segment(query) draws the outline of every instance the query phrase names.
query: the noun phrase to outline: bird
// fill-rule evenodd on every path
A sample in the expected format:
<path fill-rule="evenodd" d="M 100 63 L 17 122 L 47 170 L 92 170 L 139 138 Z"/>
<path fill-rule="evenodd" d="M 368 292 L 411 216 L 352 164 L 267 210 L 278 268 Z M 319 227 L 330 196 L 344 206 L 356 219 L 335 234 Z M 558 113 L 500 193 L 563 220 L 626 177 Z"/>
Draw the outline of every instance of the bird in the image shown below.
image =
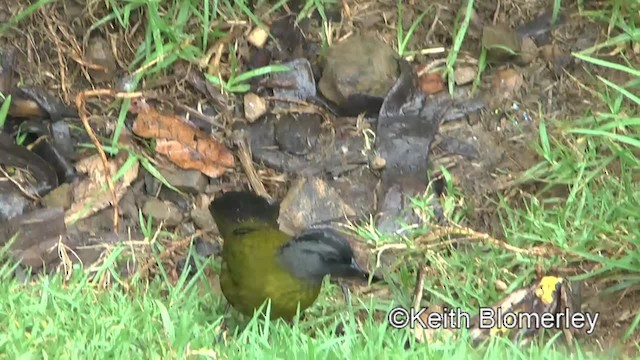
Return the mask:
<path fill-rule="evenodd" d="M 278 226 L 279 204 L 249 191 L 230 191 L 222 194 L 210 203 L 209 208 L 223 241 L 220 280 L 221 290 L 229 305 L 240 313 L 251 317 L 269 298 L 270 302 L 269 318 L 274 319 L 280 318 L 290 320 L 311 306 L 318 297 L 324 278 L 328 275 L 334 277 L 366 280 L 370 276 L 356 263 L 353 250 L 343 235 L 331 228 L 310 228 L 294 236 L 289 235 L 281 231 Z"/>

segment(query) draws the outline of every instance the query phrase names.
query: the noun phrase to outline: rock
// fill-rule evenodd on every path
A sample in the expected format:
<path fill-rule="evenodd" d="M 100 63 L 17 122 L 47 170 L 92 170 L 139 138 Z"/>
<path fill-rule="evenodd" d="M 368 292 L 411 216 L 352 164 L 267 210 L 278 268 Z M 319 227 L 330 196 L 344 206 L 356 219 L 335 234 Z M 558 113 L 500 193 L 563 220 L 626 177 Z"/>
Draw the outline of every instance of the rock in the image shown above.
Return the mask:
<path fill-rule="evenodd" d="M 482 45 L 487 49 L 487 60 L 494 62 L 506 61 L 518 55 L 521 50 L 521 39 L 515 31 L 506 27 L 500 25 L 484 26 L 482 37 Z"/>
<path fill-rule="evenodd" d="M 181 223 L 183 219 L 183 216 L 175 205 L 171 203 L 164 202 L 154 198 L 145 201 L 142 211 L 145 216 L 152 216 L 154 224 L 158 224 L 160 221 L 164 222 L 165 226 L 175 226 Z"/>
<path fill-rule="evenodd" d="M 88 62 L 101 67 L 100 69 L 94 69 L 90 68 L 88 71 L 91 77 L 98 82 L 109 82 L 115 77 L 116 63 L 109 42 L 100 36 L 94 36 L 89 41 L 86 54 L 85 55 Z"/>
<path fill-rule="evenodd" d="M 210 240 L 206 240 L 202 238 L 198 238 L 194 241 L 195 245 L 195 249 L 197 254 L 203 257 L 208 257 L 220 253 L 221 249 L 220 243 L 211 241 Z"/>
<path fill-rule="evenodd" d="M 191 199 L 190 197 L 172 190 L 166 187 L 163 187 L 158 194 L 157 198 L 162 201 L 174 204 L 181 212 L 185 213 L 189 211 L 191 203 Z"/>
<path fill-rule="evenodd" d="M 138 208 L 135 201 L 136 197 L 135 192 L 129 189 L 121 199 L 118 205 L 120 209 L 122 216 L 128 219 L 138 221 L 139 218 L 138 213 Z"/>
<path fill-rule="evenodd" d="M 523 65 L 523 66 L 528 64 L 535 60 L 538 56 L 539 51 L 537 46 L 531 37 L 523 37 L 521 45 L 521 50 L 519 56 L 519 64 Z"/>
<path fill-rule="evenodd" d="M 547 63 L 550 69 L 558 76 L 563 74 L 565 68 L 569 66 L 573 59 L 571 55 L 561 47 L 557 45 L 546 45 L 540 48 L 540 52 L 543 58 Z"/>
<path fill-rule="evenodd" d="M 462 68 L 457 68 L 454 73 L 454 77 L 456 85 L 465 85 L 470 83 L 473 82 L 476 76 L 476 69 L 473 67 L 460 67 Z"/>
<path fill-rule="evenodd" d="M 279 171 L 306 176 L 313 176 L 323 173 L 329 173 L 336 176 L 350 169 L 368 163 L 368 154 L 370 150 L 366 148 L 364 137 L 360 134 L 354 134 L 353 129 L 355 122 L 353 118 L 340 118 L 335 120 L 333 129 L 326 127 L 322 127 L 322 118 L 315 114 L 284 114 L 278 119 L 273 115 L 269 115 L 253 124 L 244 127 L 249 134 L 253 160 Z"/>
<path fill-rule="evenodd" d="M 328 180 L 329 185 L 336 190 L 342 201 L 355 211 L 356 216 L 367 218 L 375 209 L 376 204 L 375 193 L 376 186 L 379 179 L 368 169 L 361 167 L 361 168 L 353 170 L 335 179 Z"/>
<path fill-rule="evenodd" d="M 50 208 L 55 208 L 59 207 L 65 209 L 63 210 L 68 210 L 71 206 L 73 202 L 73 194 L 72 189 L 69 183 L 65 183 L 53 190 L 42 199 L 44 206 Z"/>
<path fill-rule="evenodd" d="M 148 195 L 152 196 L 156 196 L 158 193 L 160 189 L 161 184 L 159 180 L 145 169 L 142 169 L 143 173 L 145 191 Z"/>
<path fill-rule="evenodd" d="M 514 69 L 506 68 L 508 69 L 502 69 L 497 71 L 494 78 L 493 78 L 491 87 L 494 100 L 499 100 L 512 99 L 521 89 L 524 83 L 524 79 L 521 73 Z"/>
<path fill-rule="evenodd" d="M 209 210 L 205 208 L 203 209 L 193 209 L 190 214 L 190 216 L 193 221 L 198 228 L 204 230 L 216 229 L 217 228 L 214 220 Z"/>
<path fill-rule="evenodd" d="M 259 96 L 253 93 L 247 93 L 244 97 L 244 112 L 246 120 L 250 123 L 255 121 L 265 114 L 267 110 L 266 101 Z"/>
<path fill-rule="evenodd" d="M 357 35 L 331 47 L 325 59 L 325 67 L 319 85 L 320 92 L 328 99 L 340 106 L 347 104 L 350 97 L 362 95 L 383 98 L 395 83 L 399 73 L 398 56 L 392 48 L 376 38 Z"/>
<path fill-rule="evenodd" d="M 355 211 L 347 204 L 343 200 L 337 191 L 321 178 L 305 178 L 303 177 L 296 180 L 283 200 L 280 205 L 280 210 L 279 223 L 282 230 L 288 233 L 297 233 L 315 224 L 336 220 L 342 220 L 346 216 L 355 216 Z"/>
<path fill-rule="evenodd" d="M 314 114 L 301 114 L 297 115 L 293 114 L 290 116 L 283 116 L 275 122 L 275 139 L 281 150 L 294 155 L 305 155 L 319 143 L 319 138 L 322 132 L 322 118 Z"/>
<path fill-rule="evenodd" d="M 3 246 L 17 234 L 18 234 L 11 246 L 11 251 L 20 250 L 24 250 L 36 245 L 52 237 L 57 237 L 66 233 L 66 229 L 64 221 L 64 211 L 60 208 L 48 208 L 44 209 L 37 209 L 31 212 L 17 216 L 5 222 L 0 222 L 0 247 Z"/>
<path fill-rule="evenodd" d="M 172 185 L 181 191 L 192 194 L 196 194 L 204 192 L 205 188 L 208 183 L 207 177 L 197 170 L 183 170 L 173 166 L 167 167 L 159 168 L 160 173 L 164 176 L 168 183 Z"/>
<path fill-rule="evenodd" d="M 189 236 L 194 234 L 196 230 L 193 222 L 182 222 L 178 227 L 176 230 L 180 235 L 181 236 Z"/>
<path fill-rule="evenodd" d="M 263 29 L 259 27 L 255 27 L 249 34 L 247 38 L 247 41 L 252 45 L 258 48 L 262 48 L 265 44 L 268 38 L 269 34 L 268 29 Z"/>

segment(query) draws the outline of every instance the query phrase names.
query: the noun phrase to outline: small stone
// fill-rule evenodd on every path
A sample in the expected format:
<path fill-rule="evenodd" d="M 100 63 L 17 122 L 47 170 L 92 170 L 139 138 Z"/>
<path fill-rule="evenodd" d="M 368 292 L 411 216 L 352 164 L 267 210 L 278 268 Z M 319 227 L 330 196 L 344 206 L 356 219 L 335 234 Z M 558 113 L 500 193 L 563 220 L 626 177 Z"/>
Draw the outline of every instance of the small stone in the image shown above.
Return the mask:
<path fill-rule="evenodd" d="M 487 49 L 487 60 L 494 61 L 504 61 L 512 58 L 518 55 L 521 50 L 521 41 L 516 32 L 516 31 L 500 25 L 493 25 L 483 27 L 482 44 Z"/>
<path fill-rule="evenodd" d="M 507 290 L 508 288 L 507 284 L 503 281 L 499 279 L 496 279 L 494 282 L 495 287 L 497 291 L 503 292 Z"/>
<path fill-rule="evenodd" d="M 55 208 L 59 207 L 65 209 L 63 210 L 68 210 L 71 206 L 73 202 L 73 193 L 71 187 L 69 183 L 64 183 L 43 197 L 42 201 L 45 207 L 51 208 Z"/>
<path fill-rule="evenodd" d="M 182 215 L 178 209 L 174 204 L 164 202 L 154 198 L 145 201 L 142 211 L 143 213 L 147 217 L 151 216 L 154 226 L 160 222 L 163 221 L 165 226 L 175 226 L 181 223 L 183 219 Z"/>
<path fill-rule="evenodd" d="M 522 39 L 521 50 L 519 56 L 519 63 L 522 65 L 526 65 L 530 63 L 536 59 L 538 55 L 539 51 L 537 46 L 534 41 L 531 37 L 525 37 Z"/>
<path fill-rule="evenodd" d="M 115 76 L 116 62 L 109 44 L 107 40 L 99 36 L 95 36 L 90 39 L 88 44 L 86 58 L 93 65 L 100 66 L 100 69 L 93 68 L 89 68 L 88 72 L 93 79 L 98 82 L 107 82 L 112 80 Z"/>
<path fill-rule="evenodd" d="M 133 220 L 138 220 L 139 217 L 138 212 L 138 208 L 136 205 L 136 196 L 133 190 L 129 189 L 121 199 L 118 205 L 121 211 L 121 214 L 126 218 Z"/>
<path fill-rule="evenodd" d="M 267 111 L 266 101 L 264 99 L 253 93 L 247 93 L 244 97 L 244 111 L 245 117 L 250 124 L 254 122 L 264 115 Z"/>
<path fill-rule="evenodd" d="M 374 170 L 379 170 L 383 169 L 386 165 L 386 160 L 378 155 L 374 157 L 371 163 L 371 168 Z"/>
<path fill-rule="evenodd" d="M 164 176 L 167 182 L 181 191 L 192 194 L 197 194 L 203 192 L 208 182 L 207 177 L 197 170 L 186 170 L 180 169 L 174 166 L 168 166 L 163 168 L 159 168 L 160 173 Z"/>
<path fill-rule="evenodd" d="M 280 210 L 279 223 L 282 231 L 289 233 L 296 233 L 315 224 L 327 221 L 338 220 L 342 219 L 346 216 L 352 216 L 356 215 L 355 211 L 347 204 L 343 200 L 337 191 L 320 178 L 300 178 L 294 182 L 280 205 Z"/>
<path fill-rule="evenodd" d="M 247 38 L 247 40 L 249 43 L 257 48 L 263 48 L 268 38 L 269 33 L 268 30 L 263 29 L 259 27 L 255 27 L 250 33 Z"/>
<path fill-rule="evenodd" d="M 357 35 L 331 47 L 326 56 L 323 73 L 318 85 L 319 90 L 326 98 L 339 105 L 344 105 L 350 96 L 363 95 L 384 98 L 395 83 L 400 72 L 397 53 L 388 45 L 377 38 Z"/>
<path fill-rule="evenodd" d="M 454 73 L 454 78 L 456 85 L 460 86 L 468 84 L 474 81 L 476 74 L 476 69 L 473 67 L 462 67 L 456 69 Z"/>
<path fill-rule="evenodd" d="M 195 224 L 198 228 L 204 230 L 208 230 L 215 229 L 216 225 L 214 220 L 209 210 L 207 209 L 193 209 L 190 214 L 191 218 Z"/>
<path fill-rule="evenodd" d="M 509 99 L 513 97 L 522 87 L 524 83 L 524 79 L 521 73 L 514 69 L 506 68 L 508 69 L 502 69 L 496 72 L 496 75 L 492 82 L 492 87 L 493 93 L 497 98 L 504 99 Z"/>

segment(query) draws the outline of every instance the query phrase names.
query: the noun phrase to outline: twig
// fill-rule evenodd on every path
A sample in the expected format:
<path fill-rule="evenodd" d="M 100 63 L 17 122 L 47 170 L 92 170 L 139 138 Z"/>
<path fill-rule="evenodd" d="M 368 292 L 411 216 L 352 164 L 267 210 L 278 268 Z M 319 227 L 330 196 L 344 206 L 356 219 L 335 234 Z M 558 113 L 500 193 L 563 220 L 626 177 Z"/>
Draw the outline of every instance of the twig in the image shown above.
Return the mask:
<path fill-rule="evenodd" d="M 420 307 L 420 303 L 423 296 L 424 285 L 424 281 L 426 276 L 426 271 L 424 267 L 421 267 L 419 270 L 416 278 L 417 278 L 415 287 L 414 292 L 413 309 L 417 311 Z"/>
<path fill-rule="evenodd" d="M 241 165 L 248 178 L 250 184 L 254 191 L 259 195 L 271 200 L 272 198 L 265 189 L 264 185 L 260 179 L 255 168 L 253 164 L 250 145 L 247 143 L 246 137 L 242 136 L 237 142 L 239 147 L 239 152 L 238 157 L 241 163 Z"/>
<path fill-rule="evenodd" d="M 87 133 L 96 147 L 102 162 L 105 172 L 107 184 L 112 197 L 113 217 L 113 227 L 114 231 L 117 231 L 118 223 L 118 201 L 113 182 L 111 176 L 112 176 L 106 155 L 95 133 L 90 125 L 86 111 L 84 107 L 86 98 L 90 97 L 111 96 L 117 98 L 135 98 L 143 95 L 140 93 L 118 93 L 110 89 L 99 89 L 95 90 L 89 90 L 81 92 L 76 96 L 75 102 L 78 112 L 80 118 Z"/>
<path fill-rule="evenodd" d="M 456 227 L 445 227 L 434 225 L 434 231 L 426 235 L 420 236 L 415 241 L 416 245 L 421 244 L 429 243 L 447 236 L 456 235 L 463 236 L 467 239 L 485 242 L 515 253 L 528 255 L 531 256 L 550 256 L 562 254 L 562 251 L 553 250 L 541 247 L 536 247 L 528 249 L 524 249 L 508 244 L 501 240 L 496 239 L 487 234 L 481 233 L 469 228 L 454 226 Z"/>

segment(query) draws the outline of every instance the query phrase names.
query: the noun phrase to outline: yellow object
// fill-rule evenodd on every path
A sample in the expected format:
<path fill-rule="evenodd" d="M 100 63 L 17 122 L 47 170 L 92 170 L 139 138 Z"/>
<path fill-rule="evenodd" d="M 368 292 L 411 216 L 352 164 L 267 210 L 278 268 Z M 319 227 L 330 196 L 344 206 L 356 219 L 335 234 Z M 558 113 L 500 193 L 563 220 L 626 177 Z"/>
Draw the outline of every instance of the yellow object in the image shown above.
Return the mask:
<path fill-rule="evenodd" d="M 546 305 L 550 304 L 554 301 L 556 294 L 557 286 L 563 282 L 562 278 L 551 276 L 546 276 L 541 279 L 537 289 L 536 290 L 536 295 Z"/>
<path fill-rule="evenodd" d="M 353 257 L 353 252 L 348 242 L 336 231 L 329 229 L 312 229 L 292 238 L 279 230 L 277 220 L 279 213 L 279 205 L 270 203 L 265 199 L 252 192 L 227 192 L 213 201 L 209 207 L 223 240 L 222 267 L 220 278 L 221 289 L 228 302 L 238 311 L 248 316 L 253 316 L 255 310 L 259 308 L 267 299 L 271 299 L 270 317 L 290 319 L 295 316 L 299 305 L 301 312 L 313 304 L 318 296 L 323 278 L 327 275 L 343 277 L 360 277 L 365 279 L 368 275 L 359 268 Z"/>

